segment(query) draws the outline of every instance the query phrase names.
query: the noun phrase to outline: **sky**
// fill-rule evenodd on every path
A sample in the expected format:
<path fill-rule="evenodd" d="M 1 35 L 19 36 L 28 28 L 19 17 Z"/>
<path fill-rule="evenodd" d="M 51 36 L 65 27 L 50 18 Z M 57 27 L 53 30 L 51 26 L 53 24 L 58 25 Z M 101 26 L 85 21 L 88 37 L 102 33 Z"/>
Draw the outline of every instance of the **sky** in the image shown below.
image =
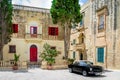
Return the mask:
<path fill-rule="evenodd" d="M 43 8 L 47 8 L 50 9 L 50 8 L 52 4 L 52 0 L 12 0 L 12 4 L 16 4 L 30 6 Z M 88 0 L 81 0 L 79 1 L 80 5 L 82 5 Z"/>

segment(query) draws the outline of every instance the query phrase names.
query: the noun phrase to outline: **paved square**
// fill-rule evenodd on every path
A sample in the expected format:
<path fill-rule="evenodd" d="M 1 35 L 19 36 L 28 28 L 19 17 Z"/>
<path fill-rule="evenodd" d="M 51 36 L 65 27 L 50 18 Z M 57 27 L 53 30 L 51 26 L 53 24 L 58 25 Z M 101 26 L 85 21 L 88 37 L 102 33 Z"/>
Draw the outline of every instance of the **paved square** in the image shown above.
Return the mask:
<path fill-rule="evenodd" d="M 0 71 L 0 80 L 120 80 L 120 71 L 112 71 L 114 70 L 106 71 L 102 76 L 98 76 L 94 77 L 96 76 L 91 76 L 85 77 L 80 74 L 74 73 L 69 73 L 68 69 L 62 70 L 50 70 L 34 69 L 29 69 L 28 72 L 14 71 L 16 72 L 10 71 Z"/>

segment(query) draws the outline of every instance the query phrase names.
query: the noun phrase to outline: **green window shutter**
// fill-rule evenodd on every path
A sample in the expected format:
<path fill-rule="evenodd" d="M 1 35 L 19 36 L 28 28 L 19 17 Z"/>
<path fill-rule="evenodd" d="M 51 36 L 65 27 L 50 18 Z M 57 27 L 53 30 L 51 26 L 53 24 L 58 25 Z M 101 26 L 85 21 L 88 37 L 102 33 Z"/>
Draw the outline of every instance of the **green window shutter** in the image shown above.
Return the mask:
<path fill-rule="evenodd" d="M 104 48 L 102 47 L 100 48 L 98 48 L 97 51 L 97 60 L 98 62 L 102 62 L 103 64 L 104 60 Z"/>
<path fill-rule="evenodd" d="M 73 44 L 76 44 L 76 39 L 73 39 Z"/>
<path fill-rule="evenodd" d="M 75 54 L 77 53 L 73 52 L 73 57 L 75 60 Z"/>

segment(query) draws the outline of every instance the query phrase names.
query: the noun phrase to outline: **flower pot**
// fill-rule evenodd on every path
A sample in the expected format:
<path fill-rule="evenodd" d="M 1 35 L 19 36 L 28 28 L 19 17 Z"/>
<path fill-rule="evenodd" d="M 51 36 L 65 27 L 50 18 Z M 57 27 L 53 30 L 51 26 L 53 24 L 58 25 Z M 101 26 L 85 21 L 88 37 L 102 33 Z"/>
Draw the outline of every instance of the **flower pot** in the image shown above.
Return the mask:
<path fill-rule="evenodd" d="M 13 66 L 13 70 L 18 70 L 18 66 L 14 65 Z"/>
<path fill-rule="evenodd" d="M 53 68 L 52 65 L 47 65 L 47 69 L 50 70 L 54 69 Z"/>

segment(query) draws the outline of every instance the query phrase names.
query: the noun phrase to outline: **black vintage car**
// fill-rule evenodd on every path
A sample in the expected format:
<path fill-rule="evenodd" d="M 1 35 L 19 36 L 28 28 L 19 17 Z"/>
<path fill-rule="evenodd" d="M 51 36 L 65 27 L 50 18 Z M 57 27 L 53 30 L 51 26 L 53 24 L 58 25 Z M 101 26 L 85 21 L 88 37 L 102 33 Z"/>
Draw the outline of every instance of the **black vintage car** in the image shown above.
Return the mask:
<path fill-rule="evenodd" d="M 83 76 L 87 76 L 89 74 L 101 75 L 103 71 L 103 68 L 101 66 L 93 65 L 93 63 L 89 61 L 83 60 L 79 60 L 81 61 L 76 61 L 72 64 L 68 65 L 69 71 L 69 72 L 73 73 L 71 72 L 78 72 L 82 73 Z"/>

